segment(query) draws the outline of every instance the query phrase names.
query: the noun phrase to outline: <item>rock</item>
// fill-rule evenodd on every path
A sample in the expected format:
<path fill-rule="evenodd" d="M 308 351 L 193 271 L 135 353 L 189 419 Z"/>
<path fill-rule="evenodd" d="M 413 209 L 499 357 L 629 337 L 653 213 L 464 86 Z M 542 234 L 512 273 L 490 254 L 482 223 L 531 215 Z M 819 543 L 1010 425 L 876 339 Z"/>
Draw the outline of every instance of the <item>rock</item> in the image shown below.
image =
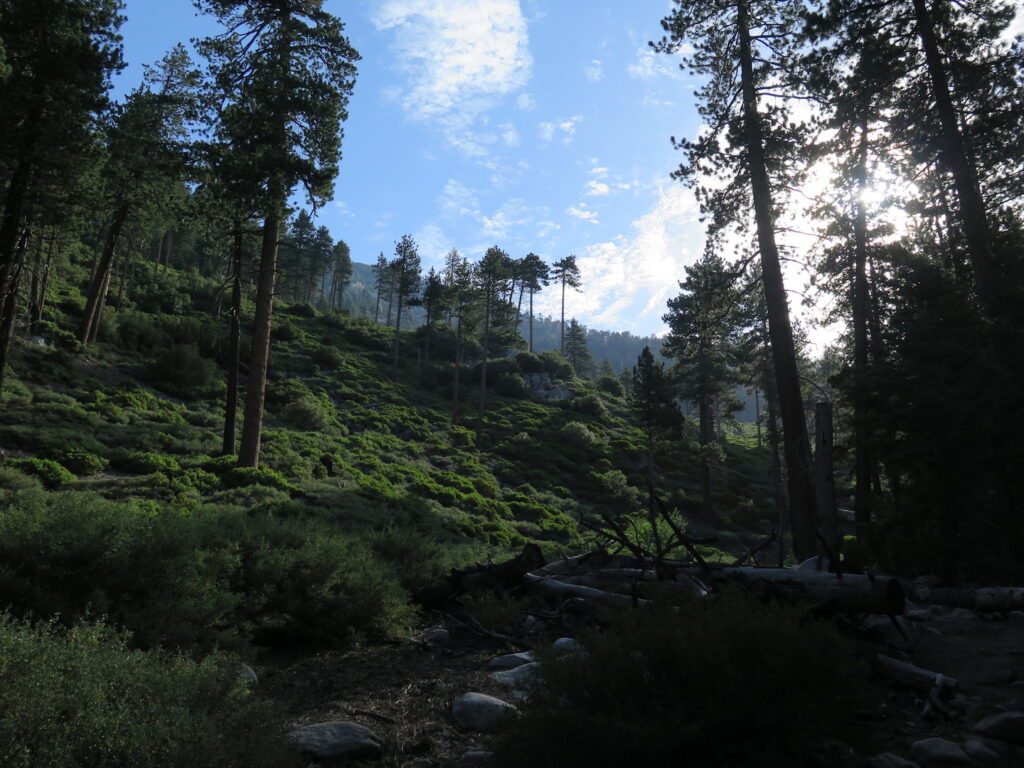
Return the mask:
<path fill-rule="evenodd" d="M 452 716 L 458 724 L 468 729 L 486 732 L 493 732 L 502 718 L 516 710 L 515 706 L 500 699 L 477 692 L 468 692 L 455 701 L 452 707 Z"/>
<path fill-rule="evenodd" d="M 973 634 L 982 630 L 982 624 L 977 614 L 972 610 L 965 608 L 956 608 L 936 615 L 931 622 L 931 626 L 946 634 Z"/>
<path fill-rule="evenodd" d="M 257 674 L 248 664 L 240 663 L 238 672 L 239 676 L 246 684 L 250 690 L 256 689 L 259 684 L 259 679 Z"/>
<path fill-rule="evenodd" d="M 420 758 L 405 764 L 404 768 L 437 768 L 437 764 L 428 759 Z"/>
<path fill-rule="evenodd" d="M 933 618 L 933 614 L 927 610 L 921 609 L 915 609 L 913 610 L 909 610 L 904 613 L 904 617 L 910 621 L 923 622 L 929 621 Z"/>
<path fill-rule="evenodd" d="M 383 754 L 381 742 L 377 736 L 366 727 L 352 722 L 337 721 L 310 725 L 293 730 L 287 734 L 286 739 L 293 748 L 318 760 L 357 759 L 380 759 Z"/>
<path fill-rule="evenodd" d="M 1005 712 L 1005 708 L 990 702 L 980 701 L 975 701 L 968 705 L 965 712 L 965 719 L 967 723 L 973 727 L 977 723 L 990 715 Z"/>
<path fill-rule="evenodd" d="M 423 641 L 429 644 L 444 642 L 450 639 L 450 632 L 441 625 L 434 625 L 424 630 L 422 634 Z"/>
<path fill-rule="evenodd" d="M 560 651 L 573 652 L 583 652 L 584 650 L 583 646 L 573 638 L 569 637 L 562 637 L 557 639 L 552 643 L 552 647 Z"/>
<path fill-rule="evenodd" d="M 913 743 L 911 747 L 911 757 L 925 766 L 945 766 L 970 765 L 971 760 L 958 743 L 940 738 L 928 738 Z"/>
<path fill-rule="evenodd" d="M 983 742 L 977 739 L 967 739 L 963 745 L 964 752 L 973 760 L 980 762 L 996 762 L 1001 759 L 1000 755 Z"/>
<path fill-rule="evenodd" d="M 534 654 L 530 651 L 526 651 L 518 653 L 509 654 L 492 658 L 486 665 L 486 669 L 491 670 L 510 670 L 531 662 L 534 660 Z"/>
<path fill-rule="evenodd" d="M 529 396 L 534 399 L 549 402 L 565 400 L 572 398 L 574 393 L 565 387 L 557 385 L 552 381 L 549 373 L 544 372 L 540 373 L 523 373 L 523 378 L 526 383 Z"/>
<path fill-rule="evenodd" d="M 870 615 L 861 622 L 861 628 L 872 635 L 878 641 L 897 648 L 907 649 L 916 643 L 918 630 L 916 625 L 902 616 L 891 617 L 879 615 Z"/>
<path fill-rule="evenodd" d="M 526 693 L 531 685 L 538 680 L 540 663 L 536 662 L 531 662 L 515 668 L 491 673 L 490 677 L 496 681 L 508 687 L 521 696 Z"/>
<path fill-rule="evenodd" d="M 871 759 L 869 763 L 869 768 L 920 768 L 917 764 L 910 761 L 893 753 L 883 753 Z"/>
<path fill-rule="evenodd" d="M 1010 711 L 991 714 L 977 722 L 972 728 L 975 732 L 991 738 L 998 739 L 1015 744 L 1024 744 L 1024 712 L 1016 711 Z"/>
<path fill-rule="evenodd" d="M 481 750 L 471 750 L 465 752 L 462 756 L 460 763 L 464 768 L 488 768 L 496 764 L 495 756 L 493 752 Z"/>

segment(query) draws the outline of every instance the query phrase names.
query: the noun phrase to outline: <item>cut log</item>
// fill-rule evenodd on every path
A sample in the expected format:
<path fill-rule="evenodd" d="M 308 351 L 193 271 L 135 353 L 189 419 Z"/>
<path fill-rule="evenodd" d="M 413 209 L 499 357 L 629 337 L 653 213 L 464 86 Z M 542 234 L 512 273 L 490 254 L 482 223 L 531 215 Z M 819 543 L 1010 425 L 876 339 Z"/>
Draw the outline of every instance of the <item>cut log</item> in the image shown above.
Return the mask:
<path fill-rule="evenodd" d="M 926 591 L 922 590 L 922 601 L 942 605 L 974 609 L 985 612 L 1004 612 L 1014 610 L 1024 610 L 1024 588 L 1018 587 L 986 587 L 988 588 L 972 589 L 935 588 Z"/>
<path fill-rule="evenodd" d="M 523 578 L 544 592 L 562 599 L 577 597 L 584 599 L 596 604 L 611 607 L 633 607 L 634 599 L 631 595 L 618 594 L 583 585 L 571 584 L 548 577 L 529 573 Z M 639 598 L 638 604 L 646 604 L 651 601 Z"/>
<path fill-rule="evenodd" d="M 938 673 L 923 669 L 888 656 L 879 654 L 875 658 L 875 669 L 882 676 L 888 679 L 918 690 L 929 692 L 936 688 L 943 690 L 950 691 L 956 688 L 959 682 L 955 679 Z"/>

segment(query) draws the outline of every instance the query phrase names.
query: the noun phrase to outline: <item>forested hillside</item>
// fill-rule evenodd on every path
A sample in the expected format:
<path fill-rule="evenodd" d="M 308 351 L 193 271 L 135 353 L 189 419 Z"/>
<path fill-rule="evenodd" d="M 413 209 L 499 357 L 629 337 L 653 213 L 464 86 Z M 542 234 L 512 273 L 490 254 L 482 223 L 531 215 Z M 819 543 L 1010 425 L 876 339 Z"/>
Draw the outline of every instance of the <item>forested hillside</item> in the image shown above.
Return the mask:
<path fill-rule="evenodd" d="M 706 230 L 705 251 L 676 277 L 660 338 L 590 327 L 564 311 L 566 295 L 589 290 L 583 258 L 508 248 L 425 255 L 402 221 L 373 265 L 356 260 L 317 215 L 333 200 L 360 57 L 332 5 L 319 0 L 196 0 L 196 8 L 218 32 L 174 47 L 118 100 L 111 80 L 124 68 L 119 0 L 0 0 L 0 762 L 5 766 L 291 766 L 337 760 L 388 765 L 865 765 L 868 753 L 911 753 L 923 765 L 939 764 L 918 744 L 942 734 L 968 763 L 966 728 L 989 739 L 981 745 L 1010 766 L 1022 752 L 1019 639 L 1024 638 L 1024 42 L 1009 31 L 1019 18 L 1014 2 L 674 2 L 648 55 L 681 67 L 694 89 L 703 128 L 690 138 L 671 139 L 682 158 L 674 180 L 690 185 Z M 836 345 L 817 350 L 791 315 L 798 267 L 814 291 L 805 299 L 843 329 Z M 511 686 L 519 703 L 485 701 L 483 720 L 466 714 L 464 688 Z M 919 642 L 926 662 L 981 676 L 974 656 L 999 659 L 983 680 L 917 668 L 910 654 Z M 300 727 L 325 721 L 357 746 L 326 746 Z M 561 298 L 562 316 L 534 312 L 537 295 Z M 911 687 L 887 694 L 867 671 Z"/>

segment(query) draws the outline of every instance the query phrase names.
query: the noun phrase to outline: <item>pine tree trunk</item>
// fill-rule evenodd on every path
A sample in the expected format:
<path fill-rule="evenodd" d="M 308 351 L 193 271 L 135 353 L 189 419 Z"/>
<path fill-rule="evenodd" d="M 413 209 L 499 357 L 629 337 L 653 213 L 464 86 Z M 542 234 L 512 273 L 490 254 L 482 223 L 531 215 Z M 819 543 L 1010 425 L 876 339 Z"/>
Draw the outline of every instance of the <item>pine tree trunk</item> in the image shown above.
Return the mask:
<path fill-rule="evenodd" d="M 103 251 L 93 273 L 78 339 L 83 343 L 92 343 L 96 338 L 113 268 L 115 253 L 122 230 L 130 211 L 130 204 L 126 201 L 120 204 L 109 227 Z"/>
<path fill-rule="evenodd" d="M 0 394 L 2 394 L 6 381 L 6 375 L 8 358 L 15 325 L 18 303 L 18 295 L 23 269 L 24 256 L 28 235 L 27 229 L 17 241 L 12 255 L 13 261 L 6 266 L 0 279 Z"/>
<path fill-rule="evenodd" d="M 401 316 L 403 305 L 403 300 L 404 296 L 403 292 L 399 289 L 398 296 L 396 322 L 395 328 L 393 350 L 393 364 L 394 376 L 397 381 L 398 375 L 399 356 L 400 342 L 400 334 Z"/>
<path fill-rule="evenodd" d="M 241 310 L 242 285 L 241 280 L 241 268 L 243 241 L 242 222 L 236 221 L 235 226 L 231 268 L 232 274 L 232 296 L 229 335 L 229 345 L 227 365 L 227 377 L 224 426 L 222 446 L 222 455 L 234 455 L 235 449 L 240 360 Z"/>
<path fill-rule="evenodd" d="M 478 421 L 482 426 L 486 404 L 486 395 L 487 363 L 489 355 L 489 345 L 492 291 L 488 288 L 485 304 L 485 309 L 483 343 L 483 359 L 481 367 L 480 389 L 480 393 L 478 413 Z"/>
<path fill-rule="evenodd" d="M 816 444 L 814 459 L 817 509 L 822 518 L 822 535 L 828 547 L 828 555 L 833 559 L 838 559 L 841 542 L 836 512 L 833 459 L 833 419 L 832 404 L 828 402 L 818 402 L 815 409 L 815 422 Z"/>
<path fill-rule="evenodd" d="M 757 97 L 753 73 L 753 62 L 746 0 L 738 2 L 737 22 L 740 46 L 740 61 L 746 146 L 769 325 L 769 331 L 783 427 L 784 449 L 787 468 L 794 547 L 798 560 L 810 557 L 816 552 L 815 532 L 817 524 L 811 454 L 799 383 L 795 349 L 779 255 L 775 239 L 771 191 L 767 169 L 761 120 L 757 110 Z"/>
<path fill-rule="evenodd" d="M 565 313 L 565 294 L 566 282 L 563 274 L 562 284 L 561 307 L 560 336 L 560 351 L 563 355 L 565 354 L 564 333 L 565 323 L 564 319 Z"/>
<path fill-rule="evenodd" d="M 458 424 L 461 416 L 460 399 L 460 390 L 462 363 L 462 333 L 463 329 L 462 316 L 460 313 L 457 317 L 454 370 L 453 391 L 453 423 Z"/>
<path fill-rule="evenodd" d="M 976 169 L 961 131 L 952 99 L 948 75 L 939 46 L 935 28 L 925 0 L 913 0 L 916 29 L 923 48 L 937 116 L 940 124 L 942 149 L 939 156 L 953 177 L 959 201 L 959 214 L 973 268 L 977 295 L 990 315 L 995 311 L 998 282 L 991 231 Z"/>
<path fill-rule="evenodd" d="M 533 328 L 533 321 L 534 317 L 533 306 L 534 291 L 531 289 L 529 293 L 530 298 L 529 311 L 529 352 L 534 353 Z"/>
<path fill-rule="evenodd" d="M 782 568 L 784 557 L 784 536 L 788 514 L 788 499 L 783 478 L 782 464 L 779 447 L 781 442 L 778 430 L 777 400 L 773 376 L 769 372 L 766 376 L 765 384 L 767 409 L 767 429 L 778 521 L 779 556 L 778 565 Z"/>
<path fill-rule="evenodd" d="M 258 467 L 259 459 L 266 384 L 271 342 L 271 330 L 277 267 L 278 245 L 282 214 L 280 208 L 275 205 L 267 213 L 263 224 L 259 280 L 257 290 L 252 344 L 246 390 L 246 397 L 238 464 L 242 467 Z M 283 194 L 271 195 L 271 199 L 283 199 Z"/>
<path fill-rule="evenodd" d="M 866 399 L 868 352 L 868 323 L 869 303 L 867 273 L 867 218 L 864 197 L 867 186 L 868 127 L 865 119 L 860 126 L 860 138 L 857 163 L 854 172 L 856 184 L 856 213 L 854 222 L 855 248 L 852 312 L 854 339 L 854 385 L 855 519 L 858 542 L 866 542 L 868 527 L 872 519 L 871 500 L 871 458 L 869 454 Z"/>

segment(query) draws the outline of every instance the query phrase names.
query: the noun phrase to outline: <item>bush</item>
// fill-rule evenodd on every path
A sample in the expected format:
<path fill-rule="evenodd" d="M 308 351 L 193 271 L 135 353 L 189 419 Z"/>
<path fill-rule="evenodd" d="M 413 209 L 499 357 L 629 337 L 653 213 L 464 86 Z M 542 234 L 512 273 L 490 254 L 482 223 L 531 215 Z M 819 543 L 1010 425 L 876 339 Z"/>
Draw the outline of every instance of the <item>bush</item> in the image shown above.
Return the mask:
<path fill-rule="evenodd" d="M 256 485 L 264 486 L 291 493 L 299 490 L 296 486 L 287 480 L 280 472 L 264 467 L 235 467 L 222 475 L 221 481 L 226 488 L 241 488 Z"/>
<path fill-rule="evenodd" d="M 316 310 L 310 303 L 296 303 L 285 307 L 281 311 L 286 314 L 298 317 L 309 318 L 314 318 L 318 315 Z"/>
<path fill-rule="evenodd" d="M 504 374 L 498 377 L 495 387 L 496 392 L 501 396 L 520 399 L 525 398 L 528 394 L 529 390 L 523 377 L 515 374 Z"/>
<path fill-rule="evenodd" d="M 625 397 L 625 389 L 621 381 L 615 377 L 606 375 L 599 378 L 596 383 L 597 389 L 615 397 Z"/>
<path fill-rule="evenodd" d="M 809 765 L 814 748 L 825 739 L 847 736 L 844 728 L 863 693 L 867 673 L 854 660 L 853 651 L 833 628 L 804 620 L 800 608 L 760 602 L 746 595 L 727 593 L 701 604 L 687 604 L 678 610 L 662 607 L 646 608 L 619 616 L 604 634 L 592 632 L 581 639 L 589 654 L 542 654 L 541 681 L 523 708 L 522 717 L 510 723 L 497 748 L 499 766 L 574 767 L 605 765 L 685 765 L 700 768 L 755 765 Z"/>
<path fill-rule="evenodd" d="M 116 455 L 111 462 L 115 469 L 132 474 L 145 475 L 158 472 L 169 473 L 179 472 L 181 468 L 177 460 L 169 456 L 152 452 L 129 452 Z"/>
<path fill-rule="evenodd" d="M 545 362 L 539 355 L 528 352 L 521 352 L 516 355 L 516 360 L 522 373 L 541 373 L 546 371 Z"/>
<path fill-rule="evenodd" d="M 607 412 L 605 405 L 597 395 L 593 393 L 578 395 L 570 400 L 568 404 L 571 409 L 580 413 L 591 416 L 600 418 L 606 416 Z"/>
<path fill-rule="evenodd" d="M 34 768 L 41 766 L 108 768 L 217 768 L 242 765 L 262 768 L 303 764 L 284 747 L 281 716 L 267 703 L 255 699 L 246 689 L 235 664 L 220 656 L 199 663 L 180 657 L 129 650 L 123 637 L 101 624 L 81 624 L 66 633 L 51 623 L 33 627 L 2 616 L 0 620 L 0 669 L 4 669 L 4 684 L 0 688 L 0 763 L 7 768 Z"/>
<path fill-rule="evenodd" d="M 216 375 L 216 365 L 211 361 L 201 356 L 196 344 L 176 344 L 171 346 L 147 367 L 147 378 L 155 386 L 171 394 L 182 397 L 189 397 L 208 387 Z"/>
<path fill-rule="evenodd" d="M 576 421 L 566 423 L 559 431 L 559 435 L 566 444 L 575 448 L 580 448 L 589 451 L 593 451 L 602 447 L 604 443 L 601 439 L 584 424 Z"/>
<path fill-rule="evenodd" d="M 48 459 L 28 458 L 15 458 L 4 461 L 5 466 L 15 469 L 39 479 L 44 486 L 49 489 L 54 489 L 66 483 L 74 482 L 76 478 L 72 473 L 56 462 Z"/>
<path fill-rule="evenodd" d="M 340 367 L 344 364 L 344 355 L 336 347 L 324 345 L 318 347 L 311 355 L 312 361 L 323 368 L 334 370 Z"/>
<path fill-rule="evenodd" d="M 547 350 L 540 355 L 545 371 L 549 373 L 553 379 L 568 380 L 575 378 L 575 374 L 571 365 L 568 361 L 560 352 L 553 350 Z"/>
<path fill-rule="evenodd" d="M 8 491 L 16 491 L 32 489 L 42 489 L 42 484 L 38 477 L 26 473 L 10 466 L 0 466 L 0 489 Z"/>
<path fill-rule="evenodd" d="M 288 404 L 281 414 L 281 420 L 287 425 L 300 430 L 320 432 L 326 430 L 332 423 L 334 409 L 326 395 L 316 396 L 312 394 L 305 394 L 298 399 Z"/>
<path fill-rule="evenodd" d="M 67 469 L 76 475 L 88 476 L 100 473 L 107 467 L 109 462 L 106 458 L 81 450 L 68 450 L 58 457 L 58 461 Z"/>

